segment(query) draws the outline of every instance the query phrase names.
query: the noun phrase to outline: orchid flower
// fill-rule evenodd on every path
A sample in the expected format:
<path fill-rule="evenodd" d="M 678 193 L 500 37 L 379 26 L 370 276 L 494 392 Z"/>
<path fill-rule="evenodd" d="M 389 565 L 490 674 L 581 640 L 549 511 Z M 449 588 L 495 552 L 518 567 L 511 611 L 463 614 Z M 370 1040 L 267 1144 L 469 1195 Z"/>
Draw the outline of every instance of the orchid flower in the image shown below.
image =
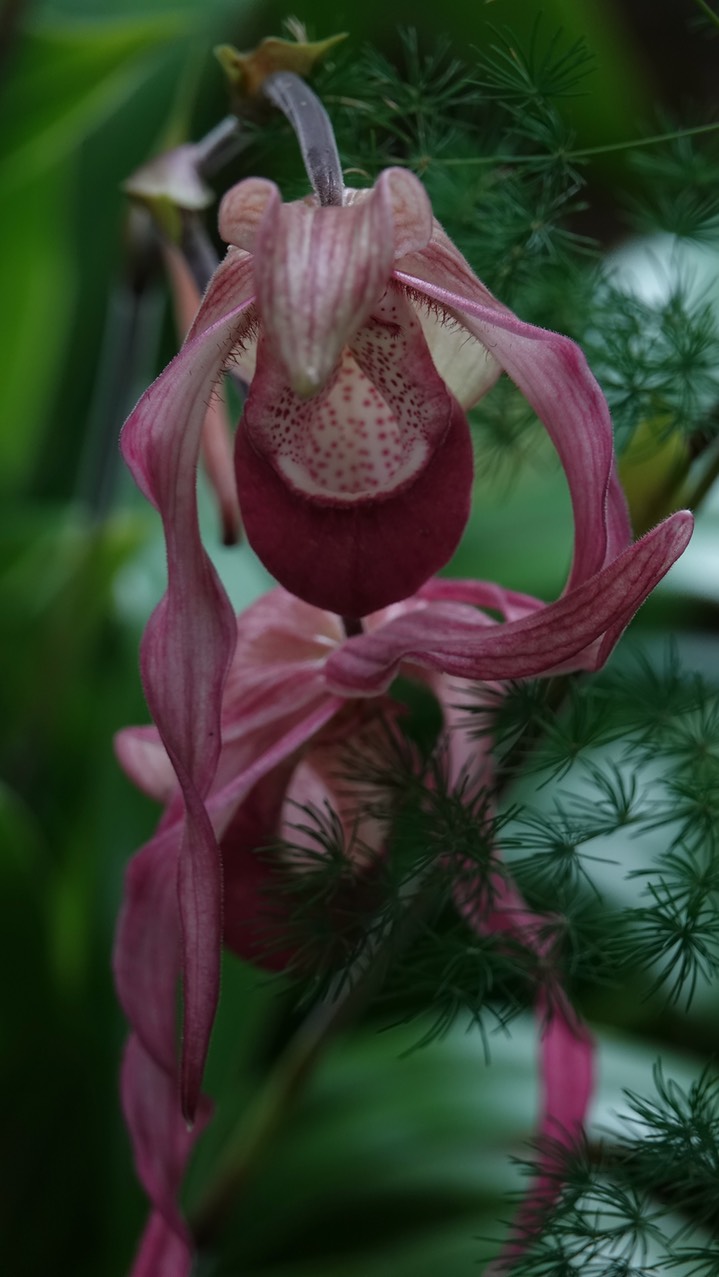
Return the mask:
<path fill-rule="evenodd" d="M 228 192 L 219 211 L 222 234 L 234 245 L 214 275 L 182 351 L 143 396 L 123 430 L 122 449 L 140 487 L 162 514 L 168 555 L 168 591 L 149 622 L 142 644 L 142 672 L 148 704 L 183 795 L 184 821 L 178 873 L 184 980 L 183 1107 L 190 1118 L 196 1105 L 219 983 L 221 874 L 217 842 L 207 806 L 221 758 L 223 689 L 232 660 L 237 631 L 230 603 L 199 538 L 194 474 L 208 402 L 223 371 L 233 363 L 253 379 L 236 442 L 237 487 L 249 542 L 280 580 L 308 602 L 354 620 L 418 591 L 421 607 L 405 609 L 394 622 L 338 648 L 327 667 L 328 686 L 341 697 L 366 696 L 386 686 L 403 659 L 477 679 L 520 677 L 559 668 L 598 668 L 633 613 L 687 543 L 691 516 L 675 515 L 632 548 L 624 500 L 616 477 L 608 407 L 577 346 L 561 336 L 524 324 L 490 295 L 435 221 L 420 182 L 405 170 L 389 169 L 370 191 L 345 191 L 341 205 L 322 207 L 312 198 L 284 206 L 273 183 L 251 178 Z M 427 577 L 452 554 L 467 517 L 471 476 L 471 450 L 465 412 L 506 370 L 547 427 L 568 478 L 575 523 L 574 555 L 566 593 L 548 609 L 538 601 L 519 603 L 499 590 L 509 623 L 498 630 L 482 612 L 448 610 L 421 594 Z M 490 607 L 494 586 L 465 590 L 468 601 Z"/>
<path fill-rule="evenodd" d="M 470 437 L 464 413 L 493 385 L 503 368 L 511 375 L 546 426 L 566 471 L 575 514 L 576 546 L 571 583 L 590 574 L 630 539 L 624 502 L 614 474 L 611 426 L 606 404 L 577 347 L 567 339 L 521 322 L 489 294 L 433 218 L 424 188 L 409 171 L 389 169 L 370 191 L 346 191 L 340 207 L 321 207 L 313 197 L 284 206 L 274 184 L 261 178 L 244 180 L 226 194 L 220 208 L 220 233 L 233 246 L 216 272 L 184 349 L 138 404 L 125 429 L 123 450 L 142 487 L 147 487 L 149 469 L 175 458 L 179 443 L 194 438 L 195 388 L 207 396 L 229 363 L 253 379 L 236 441 L 237 487 L 250 542 L 275 577 L 297 596 L 345 616 L 361 617 L 413 592 L 452 555 L 468 517 L 472 472 Z M 191 556 L 192 527 L 184 532 L 186 556 Z M 182 465 L 192 469 L 194 450 L 188 446 Z"/>
<path fill-rule="evenodd" d="M 386 712 L 390 704 L 383 692 L 399 666 L 433 685 L 443 707 L 450 741 L 462 740 L 452 713 L 453 697 L 440 688 L 446 673 L 488 681 L 561 670 L 598 668 L 626 622 L 685 546 L 691 532 L 691 516 L 679 512 L 568 595 L 552 605 L 481 581 L 429 581 L 414 597 L 367 618 L 367 633 L 345 639 L 340 618 L 276 589 L 235 620 L 235 651 L 222 692 L 217 764 L 202 804 L 217 853 L 217 884 L 210 878 L 190 901 L 195 949 L 183 945 L 182 912 L 188 905 L 176 888 L 187 846 L 185 783 L 158 728 L 130 728 L 118 735 L 117 753 L 131 779 L 166 806 L 156 836 L 130 862 L 115 954 L 115 972 L 120 999 L 134 1031 L 123 1079 L 124 1102 L 139 1171 L 154 1208 L 133 1277 L 148 1277 L 165 1241 L 172 1252 L 189 1245 L 184 1223 L 171 1209 L 191 1146 L 179 1116 L 181 1088 L 191 1061 L 191 1088 L 197 1098 L 216 1001 L 221 941 L 255 961 L 262 956 L 256 929 L 268 873 L 253 854 L 276 831 L 277 811 L 287 826 L 293 802 L 343 805 L 332 791 L 321 749 L 353 739 L 374 705 Z M 542 1041 L 545 1100 L 542 1134 L 575 1136 L 581 1126 L 591 1086 L 591 1043 L 574 1021 L 562 993 L 542 991 L 537 1008 L 545 1026 Z M 466 897 L 457 903 L 471 923 L 490 930 L 536 931 L 536 923 L 513 888 L 505 885 L 491 916 Z M 177 984 L 199 952 L 210 958 L 194 975 L 200 1015 L 183 1021 L 185 1074 L 178 1076 L 175 1013 Z M 465 741 L 453 775 L 458 779 L 473 750 L 475 767 L 485 766 L 476 742 Z M 148 1106 L 144 1097 L 148 1076 L 159 1099 Z M 534 1199 L 547 1197 L 549 1179 L 543 1176 Z M 378 848 L 382 832 L 374 830 L 363 839 Z M 354 818 L 345 808 L 342 820 L 348 829 Z M 155 1145 L 164 1141 L 167 1152 L 159 1158 Z M 225 913 L 219 907 L 224 885 Z"/>

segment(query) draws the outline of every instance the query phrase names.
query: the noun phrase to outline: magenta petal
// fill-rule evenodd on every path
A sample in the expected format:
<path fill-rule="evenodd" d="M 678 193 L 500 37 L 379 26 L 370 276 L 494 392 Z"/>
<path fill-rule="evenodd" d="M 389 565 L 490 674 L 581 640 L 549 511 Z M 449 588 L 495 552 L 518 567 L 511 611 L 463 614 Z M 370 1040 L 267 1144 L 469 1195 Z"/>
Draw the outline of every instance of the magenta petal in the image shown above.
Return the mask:
<path fill-rule="evenodd" d="M 115 754 L 127 776 L 143 792 L 160 802 L 166 802 L 177 785 L 176 776 L 156 728 L 152 726 L 127 727 L 116 733 L 114 740 Z"/>
<path fill-rule="evenodd" d="M 279 834 L 279 823 L 284 795 L 294 762 L 290 758 L 262 779 L 239 806 L 223 837 L 222 845 L 225 879 L 225 905 L 224 932 L 225 944 L 242 959 L 276 970 L 283 970 L 292 955 L 287 949 L 286 931 L 292 908 L 292 898 L 276 881 L 276 871 L 265 856 L 258 854 L 259 849 L 270 847 Z"/>
<path fill-rule="evenodd" d="M 179 894 L 184 946 L 184 994 L 185 1012 L 183 1102 L 189 1118 L 196 1101 L 218 994 L 221 933 L 221 881 L 219 853 L 203 802 L 215 775 L 221 744 L 220 721 L 223 688 L 235 644 L 236 628 L 233 610 L 200 540 L 194 479 L 208 399 L 230 353 L 246 325 L 246 313 L 252 294 L 252 267 L 246 254 L 231 252 L 216 272 L 184 348 L 145 394 L 123 428 L 123 453 L 138 483 L 162 514 L 168 556 L 168 590 L 147 626 L 142 645 L 142 673 L 148 704 L 183 791 L 187 816 L 180 857 Z"/>
<path fill-rule="evenodd" d="M 281 735 L 276 734 L 253 758 L 249 754 L 241 770 L 229 769 L 227 780 L 209 797 L 208 806 L 215 826 L 223 835 L 236 807 L 259 781 L 295 751 L 299 749 L 337 713 L 343 708 L 344 701 L 337 697 L 325 695 L 306 710 L 303 717 L 291 716 Z"/>
<path fill-rule="evenodd" d="M 531 911 L 510 878 L 497 872 L 492 883 L 491 904 L 486 896 L 474 900 L 463 883 L 455 892 L 456 906 L 477 933 L 508 933 L 546 966 L 545 984 L 540 986 L 536 1001 L 536 1014 L 540 1024 L 540 1116 L 537 1134 L 539 1166 L 512 1224 L 511 1236 L 497 1259 L 489 1267 L 488 1276 L 497 1277 L 508 1270 L 541 1228 L 543 1217 L 560 1192 L 564 1169 L 564 1154 L 577 1146 L 581 1138 L 594 1086 L 594 1043 L 589 1031 L 572 1009 L 551 968 L 553 940 L 547 919 Z"/>
<path fill-rule="evenodd" d="M 558 669 L 598 669 L 638 608 L 688 544 L 694 524 L 690 512 L 680 512 L 670 517 L 585 583 L 542 610 L 510 623 L 487 628 L 485 619 L 467 612 L 466 620 L 459 620 L 454 610 L 435 603 L 412 611 L 371 632 L 350 640 L 330 657 L 326 669 L 328 684 L 342 694 L 369 695 L 385 690 L 405 659 L 456 676 L 478 680 L 531 677 Z"/>
<path fill-rule="evenodd" d="M 417 598 L 433 602 L 465 603 L 479 608 L 497 611 L 508 621 L 514 621 L 545 608 L 547 604 L 535 597 L 507 589 L 498 585 L 494 582 L 437 577 L 429 581 L 417 593 Z"/>
<path fill-rule="evenodd" d="M 161 1069 L 143 1048 L 135 1034 L 128 1039 L 122 1066 L 121 1089 L 124 1115 L 131 1137 L 137 1174 L 153 1206 L 180 1239 L 189 1240 L 188 1230 L 179 1209 L 177 1198 L 189 1157 L 197 1137 L 209 1118 L 211 1110 L 208 1101 L 203 1101 L 195 1128 L 190 1132 L 180 1113 L 176 1076 Z"/>
<path fill-rule="evenodd" d="M 554 1145 L 573 1148 L 581 1134 L 594 1087 L 593 1042 L 585 1026 L 581 1024 L 561 993 L 551 1001 L 545 997 L 538 1002 L 537 1014 L 546 1016 L 541 1041 L 542 1113 L 539 1136 Z"/>
<path fill-rule="evenodd" d="M 185 791 L 187 815 L 178 868 L 178 887 L 183 947 L 183 1014 L 181 1084 L 182 1111 L 188 1121 L 193 1122 L 199 1098 L 204 1067 L 219 997 L 222 933 L 222 873 L 220 855 L 211 823 L 201 799 Z"/>
<path fill-rule="evenodd" d="M 124 898 L 117 929 L 113 958 L 113 967 L 119 999 L 127 1017 L 145 1049 L 166 1072 L 173 1072 L 176 1060 L 176 1005 L 178 981 L 181 967 L 181 941 L 179 911 L 177 896 L 177 866 L 182 833 L 182 821 L 177 821 L 155 837 L 134 856 L 126 872 Z"/>
<path fill-rule="evenodd" d="M 140 1242 L 132 1267 L 130 1277 L 191 1277 L 193 1258 L 189 1244 L 170 1228 L 162 1215 L 156 1211 L 151 1214 Z"/>
<path fill-rule="evenodd" d="M 444 440 L 413 484 L 384 500 L 369 500 L 342 507 L 311 502 L 289 488 L 269 462 L 257 454 L 243 428 L 238 431 L 236 449 L 238 490 L 248 539 L 265 566 L 288 590 L 310 603 L 342 615 L 362 617 L 412 593 L 452 556 L 468 519 L 472 477 L 472 450 L 467 424 L 460 407 L 453 400 L 451 420 Z"/>
<path fill-rule="evenodd" d="M 553 1006 L 548 1006 L 547 994 L 540 995 L 537 1005 L 537 1016 L 547 1015 L 541 1032 L 540 1054 L 541 1114 L 537 1138 L 538 1170 L 512 1223 L 511 1236 L 487 1272 L 495 1277 L 508 1271 L 541 1230 L 544 1219 L 559 1195 L 566 1172 L 566 1156 L 579 1146 L 594 1088 L 594 1043 L 589 1031 L 575 1015 L 562 992 L 557 990 Z"/>

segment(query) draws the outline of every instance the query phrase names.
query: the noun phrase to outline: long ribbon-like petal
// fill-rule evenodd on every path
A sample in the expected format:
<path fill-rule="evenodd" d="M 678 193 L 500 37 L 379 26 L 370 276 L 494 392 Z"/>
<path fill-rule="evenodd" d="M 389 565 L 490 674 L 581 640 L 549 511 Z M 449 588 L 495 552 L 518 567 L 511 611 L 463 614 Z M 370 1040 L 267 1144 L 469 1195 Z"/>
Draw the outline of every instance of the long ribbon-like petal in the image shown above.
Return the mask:
<path fill-rule="evenodd" d="M 441 604 L 430 604 L 424 609 L 410 611 L 376 630 L 351 639 L 329 658 L 326 669 L 329 686 L 344 694 L 373 695 L 386 689 L 405 659 L 446 673 L 474 680 L 510 679 L 534 676 L 556 670 L 599 668 L 638 608 L 687 545 L 694 523 L 689 512 L 680 512 L 666 520 L 584 584 L 548 606 L 518 620 L 488 629 L 483 620 L 467 611 L 466 619 L 458 620 L 455 608 L 444 610 Z"/>
<path fill-rule="evenodd" d="M 535 1009 L 540 1031 L 540 1113 L 536 1141 L 539 1165 L 512 1223 L 511 1234 L 498 1258 L 489 1266 L 486 1277 L 498 1277 L 507 1272 L 541 1229 L 544 1217 L 561 1190 L 564 1154 L 575 1149 L 581 1138 L 594 1088 L 594 1042 L 589 1030 L 573 1010 L 550 965 L 545 982 L 538 990 Z M 546 927 L 547 920 L 530 910 L 510 879 L 497 873 L 492 893 L 492 908 L 483 919 L 477 909 L 462 909 L 464 916 L 480 932 L 506 932 L 539 958 L 551 960 L 551 940 Z"/>
<path fill-rule="evenodd" d="M 537 1133 L 538 1167 L 512 1223 L 511 1234 L 499 1256 L 489 1267 L 485 1277 L 498 1277 L 507 1271 L 540 1231 L 544 1217 L 561 1189 L 564 1152 L 575 1148 L 582 1134 L 594 1086 L 594 1044 L 590 1032 L 574 1011 L 558 980 L 552 952 L 553 942 L 547 919 L 531 910 L 505 870 L 501 872 L 497 858 L 490 888 L 479 882 L 474 892 L 472 875 L 460 877 L 454 892 L 456 905 L 470 927 L 479 935 L 503 933 L 513 938 L 539 961 L 540 981 L 534 1006 L 540 1032 L 540 1111 Z M 460 731 L 460 748 L 467 757 L 472 748 L 471 734 Z M 482 754 L 479 764 L 486 776 L 489 762 Z"/>
<path fill-rule="evenodd" d="M 244 325 L 252 294 L 250 259 L 240 253 L 229 255 L 217 272 L 185 347 L 143 396 L 123 429 L 122 451 L 138 483 L 162 514 L 168 557 L 168 590 L 146 627 L 141 650 L 142 673 L 148 705 L 179 780 L 187 811 L 179 865 L 178 886 L 183 933 L 184 1013 L 182 1092 L 184 1110 L 190 1119 L 196 1105 L 218 993 L 221 932 L 221 879 L 218 849 L 203 801 L 213 780 L 221 747 L 220 724 L 222 691 L 232 655 L 236 633 L 234 612 L 199 537 L 195 487 L 197 458 L 209 396 Z"/>
<path fill-rule="evenodd" d="M 131 1271 L 130 1277 L 191 1277 L 193 1258 L 189 1245 L 168 1224 L 160 1212 L 152 1211 L 137 1250 Z"/>
<path fill-rule="evenodd" d="M 165 1072 L 146 1052 L 136 1035 L 132 1034 L 127 1042 L 122 1066 L 121 1089 L 124 1114 L 131 1138 L 137 1174 L 153 1206 L 153 1211 L 133 1268 L 133 1277 L 155 1277 L 159 1274 L 175 1277 L 189 1270 L 190 1236 L 179 1209 L 177 1197 L 193 1145 L 210 1116 L 209 1101 L 202 1101 L 194 1129 L 190 1132 L 180 1113 L 176 1071 Z"/>
<path fill-rule="evenodd" d="M 232 466 L 232 445 L 227 405 L 220 387 L 211 398 L 205 419 L 202 437 L 202 453 L 206 474 L 216 497 L 221 524 L 224 544 L 234 544 L 241 538 L 241 519 Z M 201 303 L 201 294 L 185 260 L 175 247 L 167 243 L 163 248 L 165 265 L 172 290 L 178 331 L 182 340 L 191 327 Z"/>
<path fill-rule="evenodd" d="M 138 1176 L 152 1203 L 178 1235 L 187 1237 L 187 1230 L 177 1205 L 177 1195 L 191 1150 L 202 1127 L 200 1121 L 191 1132 L 180 1114 L 176 1073 L 167 1074 L 145 1051 L 136 1035 L 132 1034 L 127 1042 L 122 1066 L 121 1089 L 124 1114 L 131 1136 Z M 203 1101 L 199 1114 L 203 1125 L 209 1118 L 211 1109 L 208 1101 Z"/>
<path fill-rule="evenodd" d="M 177 890 L 177 867 L 182 835 L 182 819 L 176 819 L 174 823 L 157 835 L 134 856 L 126 872 L 124 898 L 117 928 L 113 958 L 114 976 L 119 999 L 129 1021 L 147 1053 L 169 1074 L 176 1069 L 176 1004 L 178 980 L 181 968 L 181 937 Z"/>
<path fill-rule="evenodd" d="M 181 970 L 181 937 L 176 882 L 182 835 L 182 819 L 179 811 L 173 821 L 162 823 L 159 833 L 132 859 L 126 874 L 125 895 L 117 930 L 113 962 L 116 985 L 121 1004 L 143 1047 L 167 1073 L 174 1068 L 176 1035 L 175 1010 L 178 978 Z M 257 783 L 290 757 L 329 722 L 345 702 L 325 693 L 321 699 L 308 706 L 302 718 L 292 713 L 285 724 L 275 720 L 269 740 L 263 732 L 255 733 L 242 747 L 243 766 L 220 768 L 217 786 L 206 801 L 215 837 L 222 839 L 237 809 Z"/>
<path fill-rule="evenodd" d="M 438 227 L 428 248 L 405 257 L 393 277 L 440 306 L 476 337 L 510 376 L 544 424 L 556 448 L 568 479 L 575 521 L 575 552 L 567 589 L 587 579 L 630 543 L 631 537 L 625 500 L 616 476 L 611 422 L 606 401 L 580 350 L 570 339 L 523 322 L 492 298 L 446 235 Z"/>

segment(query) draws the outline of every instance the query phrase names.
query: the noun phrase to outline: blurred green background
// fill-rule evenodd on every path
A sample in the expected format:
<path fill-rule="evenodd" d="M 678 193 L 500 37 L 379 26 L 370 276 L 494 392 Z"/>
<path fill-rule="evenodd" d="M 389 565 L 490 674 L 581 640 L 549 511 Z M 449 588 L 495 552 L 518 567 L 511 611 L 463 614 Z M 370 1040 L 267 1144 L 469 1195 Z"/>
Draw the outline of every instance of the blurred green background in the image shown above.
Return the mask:
<path fill-rule="evenodd" d="M 135 662 L 141 628 L 162 588 L 163 559 L 158 522 L 134 491 L 120 464 L 116 439 L 126 411 L 171 353 L 173 336 L 163 281 L 140 256 L 127 254 L 127 209 L 119 183 L 160 144 L 178 100 L 190 136 L 199 136 L 227 111 L 225 88 L 210 49 L 221 40 L 247 49 L 265 34 L 280 34 L 284 8 L 257 0 L 52 0 L 34 4 L 5 0 L 0 15 L 0 234 L 3 286 L 0 319 L 0 649 L 2 660 L 0 831 L 0 1081 L 5 1109 L 0 1127 L 4 1190 L 0 1202 L 0 1264 L 9 1277 L 113 1277 L 126 1271 L 144 1214 L 117 1103 L 117 1071 L 124 1026 L 111 989 L 110 952 L 124 863 L 151 830 L 155 813 L 117 771 L 110 744 L 115 729 L 146 718 Z M 513 1175 L 504 1154 L 532 1129 L 533 1064 L 530 1026 L 519 1025 L 516 1053 L 500 1038 L 487 1071 L 480 1042 L 458 1032 L 398 1065 L 408 1034 L 354 1034 L 326 1063 L 310 1098 L 242 1210 L 247 1231 L 242 1271 L 311 1277 L 476 1272 L 477 1236 L 485 1232 Z M 364 1 L 359 5 L 305 0 L 297 14 L 317 37 L 343 29 L 393 55 L 399 23 L 414 24 L 425 47 L 447 34 L 461 57 L 488 44 L 490 20 L 527 37 L 540 10 L 547 28 L 585 37 L 597 60 L 585 94 L 568 105 L 579 146 L 609 145 L 656 126 L 656 108 L 690 107 L 701 121 L 715 101 L 717 51 L 690 0 L 524 0 Z M 566 563 L 566 524 L 556 482 L 534 469 L 507 494 L 484 482 L 456 572 L 498 577 L 539 593 L 556 591 Z M 214 1068 L 231 1070 L 240 1096 L 250 1095 L 276 994 L 266 981 L 231 963 L 224 995 L 243 1007 L 244 1030 L 220 1026 Z M 591 166 L 589 228 L 610 247 L 622 236 L 612 191 L 624 161 L 618 152 Z M 700 540 L 703 555 L 674 586 L 685 619 L 699 616 L 697 595 L 717 601 L 715 529 L 708 513 Z M 648 1078 L 654 1050 L 607 1041 L 604 1107 L 617 1104 L 629 1070 Z M 239 603 L 263 589 L 264 576 L 246 549 L 221 556 Z M 707 638 L 702 657 L 710 665 L 715 650 Z"/>

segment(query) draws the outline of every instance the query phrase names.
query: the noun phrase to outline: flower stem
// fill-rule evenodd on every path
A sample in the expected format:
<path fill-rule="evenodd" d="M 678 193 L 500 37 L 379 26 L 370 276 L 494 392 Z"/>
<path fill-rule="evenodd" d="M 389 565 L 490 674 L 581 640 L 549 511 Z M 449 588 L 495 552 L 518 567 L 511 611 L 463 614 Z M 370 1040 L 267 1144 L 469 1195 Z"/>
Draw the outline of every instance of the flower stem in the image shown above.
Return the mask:
<path fill-rule="evenodd" d="M 308 177 L 321 205 L 326 206 L 338 206 L 342 204 L 344 188 L 342 170 L 332 125 L 324 106 L 305 82 L 293 72 L 284 71 L 271 74 L 264 81 L 262 91 L 271 103 L 285 114 L 297 136 Z"/>

